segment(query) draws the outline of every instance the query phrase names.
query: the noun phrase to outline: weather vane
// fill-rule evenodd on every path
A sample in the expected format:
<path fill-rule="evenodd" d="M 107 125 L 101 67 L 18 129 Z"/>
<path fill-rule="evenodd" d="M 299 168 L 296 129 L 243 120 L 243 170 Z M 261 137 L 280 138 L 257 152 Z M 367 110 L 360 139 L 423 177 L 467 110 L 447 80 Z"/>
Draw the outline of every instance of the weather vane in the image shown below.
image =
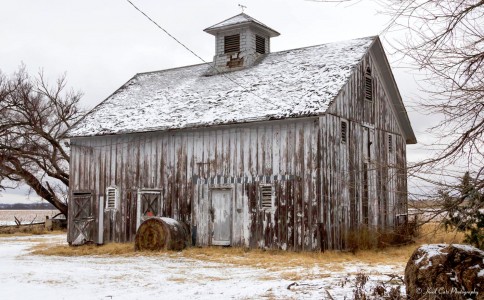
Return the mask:
<path fill-rule="evenodd" d="M 248 7 L 240 4 L 237 5 L 241 8 L 243 14 L 244 10 L 245 9 Z"/>

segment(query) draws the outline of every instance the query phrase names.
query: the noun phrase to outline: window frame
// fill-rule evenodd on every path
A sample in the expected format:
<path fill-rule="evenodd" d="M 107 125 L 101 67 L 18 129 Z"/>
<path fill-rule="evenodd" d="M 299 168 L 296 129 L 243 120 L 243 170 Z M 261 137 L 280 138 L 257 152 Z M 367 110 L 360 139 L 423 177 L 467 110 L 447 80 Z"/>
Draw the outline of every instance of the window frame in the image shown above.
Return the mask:
<path fill-rule="evenodd" d="M 150 216 L 147 217 L 162 217 L 163 213 L 164 206 L 163 195 L 163 190 L 161 189 L 140 189 L 140 187 L 137 191 L 137 195 L 136 224 L 136 229 L 138 229 L 141 224 L 141 219 L 146 216 L 142 210 L 143 207 L 142 202 L 143 201 L 142 196 L 144 194 L 154 194 L 159 195 L 158 204 L 157 202 L 158 207 L 158 211 L 156 215 Z"/>

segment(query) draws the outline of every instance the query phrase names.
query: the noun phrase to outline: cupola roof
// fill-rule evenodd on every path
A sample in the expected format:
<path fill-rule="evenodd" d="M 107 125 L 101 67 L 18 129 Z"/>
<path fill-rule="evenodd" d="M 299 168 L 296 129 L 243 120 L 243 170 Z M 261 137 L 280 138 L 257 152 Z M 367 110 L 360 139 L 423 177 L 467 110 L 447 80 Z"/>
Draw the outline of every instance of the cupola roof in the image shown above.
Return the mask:
<path fill-rule="evenodd" d="M 203 30 L 206 32 L 215 35 L 220 31 L 229 30 L 245 26 L 250 25 L 254 26 L 268 33 L 270 37 L 275 37 L 280 35 L 280 33 L 248 15 L 244 13 L 242 13 L 235 16 L 218 23 Z"/>

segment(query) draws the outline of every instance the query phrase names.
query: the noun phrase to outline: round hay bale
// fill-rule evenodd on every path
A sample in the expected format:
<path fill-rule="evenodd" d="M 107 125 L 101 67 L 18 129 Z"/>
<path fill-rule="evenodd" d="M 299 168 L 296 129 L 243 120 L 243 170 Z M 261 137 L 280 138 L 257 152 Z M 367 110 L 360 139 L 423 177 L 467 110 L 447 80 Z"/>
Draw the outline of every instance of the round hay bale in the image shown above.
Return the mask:
<path fill-rule="evenodd" d="M 484 273 L 484 252 L 478 249 L 468 245 L 463 245 L 431 244 L 429 245 L 423 245 L 414 251 L 407 264 L 405 271 L 405 282 L 408 299 L 440 299 L 453 300 L 476 299 L 480 300 L 484 299 L 484 276 L 480 275 Z"/>
<path fill-rule="evenodd" d="M 164 217 L 153 217 L 144 221 L 140 226 L 137 231 L 135 239 L 135 250 L 138 251 L 148 250 L 152 251 L 169 250 L 182 250 L 188 246 L 189 231 L 186 225 L 173 219 Z"/>

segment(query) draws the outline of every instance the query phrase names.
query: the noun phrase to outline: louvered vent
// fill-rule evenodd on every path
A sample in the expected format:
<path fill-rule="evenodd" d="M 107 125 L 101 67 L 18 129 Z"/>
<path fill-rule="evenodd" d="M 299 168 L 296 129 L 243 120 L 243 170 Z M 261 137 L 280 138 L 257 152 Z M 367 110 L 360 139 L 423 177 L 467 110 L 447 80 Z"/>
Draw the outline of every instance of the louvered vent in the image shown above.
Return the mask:
<path fill-rule="evenodd" d="M 260 186 L 261 200 L 261 204 L 262 208 L 266 208 L 268 209 L 272 208 L 272 186 L 270 185 L 262 185 Z"/>
<path fill-rule="evenodd" d="M 256 52 L 261 54 L 265 54 L 266 53 L 265 48 L 265 38 L 258 35 L 256 35 Z"/>
<path fill-rule="evenodd" d="M 347 141 L 347 123 L 344 121 L 342 121 L 341 124 L 341 143 L 346 143 Z"/>
<path fill-rule="evenodd" d="M 115 208 L 116 204 L 116 188 L 108 188 L 107 191 L 107 195 L 106 199 L 107 203 L 106 208 Z"/>
<path fill-rule="evenodd" d="M 373 100 L 373 95 L 372 82 L 372 78 L 368 76 L 365 76 L 365 99 L 371 101 Z"/>
<path fill-rule="evenodd" d="M 240 35 L 238 34 L 234 35 L 226 36 L 224 38 L 224 53 L 240 52 Z"/>
<path fill-rule="evenodd" d="M 393 141 L 392 136 L 390 133 L 388 136 L 388 150 L 389 152 L 393 152 Z"/>

